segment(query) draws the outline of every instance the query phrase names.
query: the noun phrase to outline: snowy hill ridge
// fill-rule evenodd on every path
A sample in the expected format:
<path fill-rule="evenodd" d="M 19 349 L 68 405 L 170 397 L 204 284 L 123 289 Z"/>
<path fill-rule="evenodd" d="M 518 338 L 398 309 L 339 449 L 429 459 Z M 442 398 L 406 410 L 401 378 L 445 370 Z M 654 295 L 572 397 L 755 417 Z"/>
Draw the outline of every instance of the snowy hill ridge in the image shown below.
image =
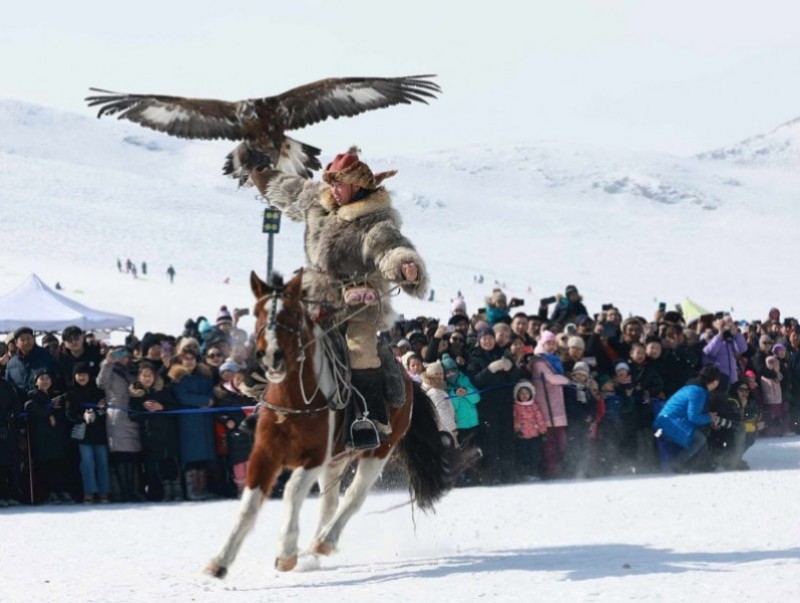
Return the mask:
<path fill-rule="evenodd" d="M 732 279 L 716 279 L 705 260 L 722 261 L 728 267 L 769 265 L 776 249 L 793 246 L 793 230 L 800 227 L 794 204 L 800 177 L 789 172 L 776 177 L 774 171 L 657 153 L 637 153 L 552 141 L 527 144 L 474 146 L 410 156 L 372 156 L 366 148 L 362 154 L 374 170 L 399 169 L 398 176 L 387 183 L 405 223 L 404 230 L 426 259 L 437 301 L 429 304 L 401 297 L 394 303 L 400 312 L 447 316 L 449 301 L 460 289 L 473 310 L 496 281 L 510 293 L 530 300 L 525 310 L 535 311 L 537 300 L 576 282 L 591 309 L 614 299 L 631 311 L 648 315 L 659 300 L 674 304 L 689 295 L 704 305 L 726 310 L 733 304 L 748 316 L 762 316 L 770 305 L 791 305 L 800 294 L 800 285 L 788 280 L 777 291 L 768 270 L 751 275 L 747 289 Z M 262 204 L 255 200 L 254 190 L 237 190 L 235 181 L 221 177 L 220 168 L 231 142 L 183 141 L 124 122 L 66 113 L 18 101 L 0 101 L 0 220 L 5 232 L 25 233 L 25 243 L 11 246 L 6 253 L 13 260 L 0 267 L 0 292 L 12 289 L 30 272 L 36 272 L 52 285 L 57 280 L 75 279 L 61 285 L 87 292 L 103 309 L 172 325 L 182 324 L 187 314 L 210 313 L 209 302 L 196 294 L 228 279 L 248 304 L 247 274 L 264 267 L 266 238 L 261 231 Z M 125 285 L 126 294 L 103 291 L 101 283 L 118 258 L 145 259 L 158 276 L 173 263 L 186 290 L 184 300 L 173 290 L 160 291 L 182 301 L 175 309 L 143 284 Z M 304 263 L 303 225 L 285 220 L 276 242 L 275 268 L 289 274 Z M 769 246 L 752 248 L 741 244 L 754 225 L 773 219 L 782 222 Z M 324 149 L 323 164 L 341 149 Z M 486 284 L 474 285 L 475 274 L 484 275 Z M 223 298 L 226 289 L 214 291 L 214 299 Z M 352 124 L 357 139 L 358 121 Z"/>
<path fill-rule="evenodd" d="M 698 159 L 731 161 L 738 163 L 786 169 L 795 169 L 800 167 L 800 118 L 796 118 L 781 125 L 769 132 L 748 138 L 732 146 L 712 150 L 698 155 Z"/>

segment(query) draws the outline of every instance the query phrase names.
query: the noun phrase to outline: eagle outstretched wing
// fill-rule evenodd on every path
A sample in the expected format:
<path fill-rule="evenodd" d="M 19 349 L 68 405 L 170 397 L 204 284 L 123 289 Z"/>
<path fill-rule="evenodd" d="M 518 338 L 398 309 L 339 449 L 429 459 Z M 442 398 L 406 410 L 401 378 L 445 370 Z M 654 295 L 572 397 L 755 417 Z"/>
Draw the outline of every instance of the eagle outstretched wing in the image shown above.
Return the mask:
<path fill-rule="evenodd" d="M 117 115 L 118 119 L 126 119 L 146 127 L 178 137 L 194 139 L 217 139 L 240 140 L 244 138 L 247 121 L 256 118 L 249 102 L 231 102 L 209 99 L 193 99 L 174 96 L 120 93 L 94 88 L 90 89 L 100 94 L 85 98 L 90 107 L 99 106 L 98 117 Z"/>
<path fill-rule="evenodd" d="M 277 105 L 277 113 L 281 115 L 286 130 L 298 129 L 329 118 L 349 117 L 368 111 L 400 104 L 409 104 L 419 102 L 427 104 L 427 99 L 436 99 L 436 94 L 441 92 L 439 85 L 429 79 L 436 76 L 430 75 L 421 75 L 391 78 L 369 77 L 334 78 L 325 79 L 292 89 L 277 96 L 260 99 L 266 105 Z"/>

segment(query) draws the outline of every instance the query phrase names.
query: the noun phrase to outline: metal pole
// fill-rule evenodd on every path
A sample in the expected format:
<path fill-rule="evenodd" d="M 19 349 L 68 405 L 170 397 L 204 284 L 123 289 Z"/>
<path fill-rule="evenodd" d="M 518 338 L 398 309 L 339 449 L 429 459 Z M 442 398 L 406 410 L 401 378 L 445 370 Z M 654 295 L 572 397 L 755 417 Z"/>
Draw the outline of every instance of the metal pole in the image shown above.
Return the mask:
<path fill-rule="evenodd" d="M 270 232 L 268 235 L 267 263 L 267 282 L 269 282 L 271 275 L 273 271 L 273 263 L 274 241 L 274 234 Z"/>

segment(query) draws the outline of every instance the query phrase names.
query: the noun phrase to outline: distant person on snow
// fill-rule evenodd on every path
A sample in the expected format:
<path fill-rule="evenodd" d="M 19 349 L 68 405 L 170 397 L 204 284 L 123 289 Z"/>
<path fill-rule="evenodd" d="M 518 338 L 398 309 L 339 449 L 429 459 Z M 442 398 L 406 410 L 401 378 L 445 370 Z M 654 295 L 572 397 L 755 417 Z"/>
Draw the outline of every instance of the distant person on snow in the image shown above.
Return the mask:
<path fill-rule="evenodd" d="M 117 267 L 119 272 L 122 272 L 122 263 L 120 259 L 118 257 L 117 260 Z"/>
<path fill-rule="evenodd" d="M 142 261 L 141 266 L 141 273 L 144 277 L 145 276 L 147 275 L 147 263 L 144 261 Z"/>
<path fill-rule="evenodd" d="M 173 266 L 171 265 L 170 265 L 167 270 L 166 272 L 170 280 L 170 284 L 174 284 L 174 280 L 176 272 Z"/>

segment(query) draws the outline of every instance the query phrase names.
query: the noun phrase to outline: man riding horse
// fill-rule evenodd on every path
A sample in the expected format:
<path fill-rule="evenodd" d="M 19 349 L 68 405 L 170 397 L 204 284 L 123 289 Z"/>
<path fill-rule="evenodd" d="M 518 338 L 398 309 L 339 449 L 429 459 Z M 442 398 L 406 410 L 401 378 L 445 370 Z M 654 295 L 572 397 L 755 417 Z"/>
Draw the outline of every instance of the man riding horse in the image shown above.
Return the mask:
<path fill-rule="evenodd" d="M 405 376 L 387 344 L 378 340 L 377 331 L 388 329 L 394 319 L 388 297 L 396 284 L 409 295 L 423 298 L 426 292 L 428 279 L 424 263 L 414 246 L 400 231 L 401 221 L 382 182 L 397 173 L 393 170 L 376 174 L 357 156 L 358 149 L 352 147 L 345 153 L 337 155 L 324 171 L 321 183 L 272 170 L 254 171 L 251 176 L 258 189 L 271 205 L 280 209 L 293 221 L 306 221 L 305 248 L 308 265 L 304 272 L 303 289 L 307 298 L 317 305 L 316 318 L 323 326 L 344 325 L 351 370 L 351 385 L 364 398 L 370 418 L 377 429 L 351 443 L 356 448 L 375 448 L 390 432 L 387 404 L 399 406 L 405 402 Z"/>

